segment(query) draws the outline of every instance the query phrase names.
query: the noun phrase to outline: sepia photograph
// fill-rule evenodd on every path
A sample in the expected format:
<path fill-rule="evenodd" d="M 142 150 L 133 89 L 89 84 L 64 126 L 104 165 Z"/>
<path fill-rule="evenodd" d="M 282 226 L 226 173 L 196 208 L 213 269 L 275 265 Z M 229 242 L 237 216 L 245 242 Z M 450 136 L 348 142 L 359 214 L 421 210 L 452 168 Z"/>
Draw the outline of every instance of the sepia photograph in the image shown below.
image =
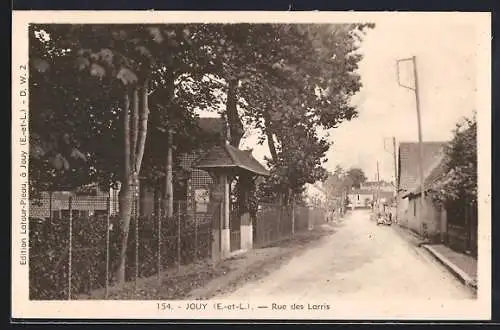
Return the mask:
<path fill-rule="evenodd" d="M 269 319 L 489 319 L 491 294 L 490 93 L 490 15 L 486 13 L 393 13 L 193 12 L 27 12 L 13 12 L 13 144 L 12 287 L 13 317 L 62 318 Z"/>

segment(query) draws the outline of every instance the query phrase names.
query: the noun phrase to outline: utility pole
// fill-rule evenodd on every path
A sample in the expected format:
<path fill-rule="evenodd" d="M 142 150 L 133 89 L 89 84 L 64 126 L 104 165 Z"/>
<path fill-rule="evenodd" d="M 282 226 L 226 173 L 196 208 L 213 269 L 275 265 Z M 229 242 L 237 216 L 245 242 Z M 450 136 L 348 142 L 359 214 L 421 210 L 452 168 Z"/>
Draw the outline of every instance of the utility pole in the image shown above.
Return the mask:
<path fill-rule="evenodd" d="M 394 194 L 395 202 L 395 213 L 393 217 L 395 219 L 392 221 L 397 221 L 398 209 L 398 203 L 397 199 L 399 186 L 398 183 L 398 174 L 397 163 L 396 144 L 396 138 L 394 137 L 392 138 L 393 144 L 393 150 L 394 170 L 394 175 L 395 175 L 394 179 L 394 183 L 395 195 Z"/>
<path fill-rule="evenodd" d="M 394 137 L 392 138 L 393 146 L 393 152 L 394 170 L 394 185 L 397 192 L 397 182 L 398 178 L 397 173 L 397 162 L 396 145 L 396 138 Z"/>
<path fill-rule="evenodd" d="M 396 143 L 396 139 L 395 137 L 391 137 L 392 143 L 392 149 L 390 150 L 391 151 L 387 150 L 386 141 L 386 139 L 384 139 L 384 150 L 389 153 L 393 156 L 394 168 L 394 186 L 397 193 L 397 162 Z"/>
<path fill-rule="evenodd" d="M 419 178 L 421 191 L 420 206 L 420 212 L 418 217 L 422 226 L 424 222 L 424 217 L 425 207 L 424 200 L 425 196 L 423 160 L 424 157 L 422 137 L 421 119 L 420 98 L 419 91 L 418 74 L 416 56 L 412 56 L 411 58 L 397 60 L 397 75 L 398 83 L 400 86 L 414 91 L 415 95 L 416 108 L 417 114 L 418 137 L 419 147 Z M 413 65 L 414 86 L 408 86 L 401 84 L 400 80 L 399 67 L 399 63 L 405 61 L 411 61 Z"/>
<path fill-rule="evenodd" d="M 379 161 L 377 161 L 377 206 L 380 210 L 380 204 L 379 206 L 380 200 L 380 180 L 379 165 Z"/>
<path fill-rule="evenodd" d="M 389 151 L 387 148 L 386 143 L 386 139 L 384 139 L 384 147 L 385 151 L 389 153 L 393 156 L 394 168 L 394 181 L 393 185 L 395 194 L 394 193 L 395 202 L 396 200 L 395 207 L 396 205 L 395 216 L 396 216 L 398 212 L 397 210 L 398 208 L 397 198 L 398 192 L 398 188 L 397 163 L 396 143 L 396 139 L 393 135 L 393 137 L 391 137 L 392 143 L 392 149 Z M 392 209 L 392 204 L 391 207 Z"/>

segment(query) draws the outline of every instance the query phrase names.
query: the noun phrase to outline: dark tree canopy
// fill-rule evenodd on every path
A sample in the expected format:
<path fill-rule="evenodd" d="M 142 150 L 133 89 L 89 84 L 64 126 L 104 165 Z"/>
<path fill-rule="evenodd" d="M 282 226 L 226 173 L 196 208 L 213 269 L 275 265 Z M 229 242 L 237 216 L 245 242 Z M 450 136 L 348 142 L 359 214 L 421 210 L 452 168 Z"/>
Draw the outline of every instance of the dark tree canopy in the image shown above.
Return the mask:
<path fill-rule="evenodd" d="M 352 186 L 356 188 L 360 188 L 361 184 L 363 184 L 367 179 L 367 178 L 364 172 L 361 168 L 352 168 L 347 171 L 347 175 L 350 179 L 352 183 Z"/>
<path fill-rule="evenodd" d="M 477 202 L 478 185 L 477 158 L 477 120 L 475 115 L 471 118 L 465 118 L 464 121 L 457 124 L 453 132 L 453 138 L 445 148 L 444 168 L 444 175 L 430 187 L 430 193 L 432 197 L 436 202 L 440 203 L 460 200 L 466 203 L 470 203 Z"/>

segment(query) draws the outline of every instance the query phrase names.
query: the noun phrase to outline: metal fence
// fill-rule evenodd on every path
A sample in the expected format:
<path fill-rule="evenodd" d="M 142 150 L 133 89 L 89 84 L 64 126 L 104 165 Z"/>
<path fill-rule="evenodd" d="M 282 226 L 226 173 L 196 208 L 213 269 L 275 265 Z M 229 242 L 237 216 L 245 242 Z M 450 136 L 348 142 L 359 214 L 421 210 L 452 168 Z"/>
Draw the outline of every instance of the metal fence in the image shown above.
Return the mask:
<path fill-rule="evenodd" d="M 104 288 L 104 298 L 107 297 L 109 286 L 117 280 L 115 276 L 118 266 L 122 239 L 121 220 L 113 210 L 113 206 L 109 196 L 52 196 L 30 202 L 30 267 L 29 271 L 30 283 L 30 299 L 74 299 L 77 295 L 88 293 L 93 290 Z M 175 201 L 173 217 L 164 217 L 159 210 L 150 216 L 138 216 L 137 207 L 133 208 L 128 235 L 125 276 L 127 281 L 137 281 L 138 278 L 159 275 L 163 269 L 174 267 L 211 257 L 212 217 L 211 211 L 216 208 L 198 204 Z M 138 201 L 133 202 L 137 206 Z"/>

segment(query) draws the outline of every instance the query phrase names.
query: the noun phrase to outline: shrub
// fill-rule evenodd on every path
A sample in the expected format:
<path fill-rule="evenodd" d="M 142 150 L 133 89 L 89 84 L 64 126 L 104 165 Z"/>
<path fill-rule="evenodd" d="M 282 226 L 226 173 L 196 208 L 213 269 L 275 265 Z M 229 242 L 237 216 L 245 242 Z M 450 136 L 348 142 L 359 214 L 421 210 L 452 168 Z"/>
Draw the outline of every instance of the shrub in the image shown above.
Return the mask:
<path fill-rule="evenodd" d="M 30 218 L 30 299 L 67 299 L 69 279 L 69 217 L 51 221 Z M 107 220 L 105 216 L 92 216 L 88 217 L 75 217 L 72 222 L 71 288 L 73 294 L 87 293 L 91 290 L 104 287 L 106 282 L 106 234 Z M 180 262 L 184 264 L 210 256 L 211 236 L 211 222 L 203 221 L 197 222 L 184 213 L 180 218 L 161 218 L 161 259 L 162 269 L 172 266 L 177 261 L 178 231 L 178 221 L 180 221 Z M 130 228 L 127 253 L 126 280 L 133 280 L 136 270 L 136 227 L 139 234 L 138 255 L 139 267 L 138 272 L 141 277 L 155 275 L 158 270 L 158 217 L 139 217 L 138 222 L 133 219 Z M 114 276 L 118 266 L 121 235 L 118 217 L 111 217 L 109 235 L 109 276 L 110 283 L 114 282 Z M 198 255 L 194 254 L 197 247 Z"/>

